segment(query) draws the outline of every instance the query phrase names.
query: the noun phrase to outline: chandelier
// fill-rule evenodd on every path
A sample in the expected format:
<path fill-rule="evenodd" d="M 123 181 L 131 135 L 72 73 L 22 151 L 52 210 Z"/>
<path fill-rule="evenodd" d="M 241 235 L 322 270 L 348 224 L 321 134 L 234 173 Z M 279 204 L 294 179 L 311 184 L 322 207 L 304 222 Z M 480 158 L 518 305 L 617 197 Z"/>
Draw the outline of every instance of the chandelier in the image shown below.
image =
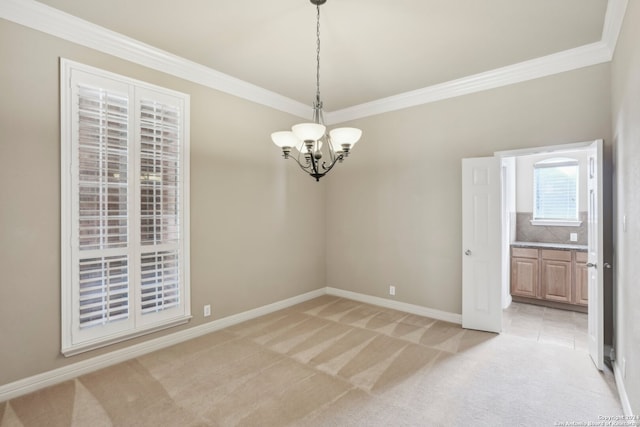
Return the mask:
<path fill-rule="evenodd" d="M 312 4 L 316 5 L 317 13 L 316 86 L 316 96 L 313 106 L 313 122 L 302 123 L 292 126 L 291 131 L 282 131 L 271 133 L 273 143 L 282 149 L 284 159 L 293 158 L 303 170 L 318 181 L 338 163 L 342 163 L 360 138 L 362 133 L 360 129 L 349 127 L 337 128 L 330 131 L 328 135 L 323 116 L 323 106 L 320 96 L 320 5 L 324 4 L 327 0 L 309 0 Z M 294 148 L 298 151 L 297 155 L 291 153 Z M 328 159 L 323 152 L 323 150 L 328 153 Z"/>

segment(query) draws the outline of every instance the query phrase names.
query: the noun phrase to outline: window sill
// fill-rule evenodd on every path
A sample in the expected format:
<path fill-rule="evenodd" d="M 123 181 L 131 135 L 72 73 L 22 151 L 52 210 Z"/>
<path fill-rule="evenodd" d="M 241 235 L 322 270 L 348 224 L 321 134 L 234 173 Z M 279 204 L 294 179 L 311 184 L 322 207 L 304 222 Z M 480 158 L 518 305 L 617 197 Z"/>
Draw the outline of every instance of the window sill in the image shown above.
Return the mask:
<path fill-rule="evenodd" d="M 576 220 L 530 220 L 531 225 L 538 226 L 555 226 L 574 227 L 578 227 L 582 225 L 582 221 Z"/>
<path fill-rule="evenodd" d="M 182 316 L 169 322 L 160 324 L 155 326 L 151 326 L 144 329 L 140 329 L 135 332 L 128 332 L 111 338 L 101 339 L 95 341 L 73 345 L 62 348 L 61 353 L 66 357 L 74 356 L 81 353 L 93 350 L 138 337 L 187 323 L 191 320 L 192 316 L 188 315 L 186 316 Z"/>

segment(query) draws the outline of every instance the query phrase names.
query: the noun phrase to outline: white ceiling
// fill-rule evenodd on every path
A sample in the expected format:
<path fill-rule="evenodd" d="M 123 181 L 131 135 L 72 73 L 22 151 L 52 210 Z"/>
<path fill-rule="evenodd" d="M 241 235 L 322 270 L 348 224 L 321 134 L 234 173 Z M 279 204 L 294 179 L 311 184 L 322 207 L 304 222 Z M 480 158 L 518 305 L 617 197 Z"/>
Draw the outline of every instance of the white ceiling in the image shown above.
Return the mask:
<path fill-rule="evenodd" d="M 422 88 L 597 42 L 602 38 L 607 0 L 328 0 L 321 8 L 321 92 L 326 110 L 337 110 Z M 81 0 L 40 0 L 40 2 L 98 25 L 308 105 L 313 102 L 315 91 L 315 30 L 316 8 L 307 0 Z"/>

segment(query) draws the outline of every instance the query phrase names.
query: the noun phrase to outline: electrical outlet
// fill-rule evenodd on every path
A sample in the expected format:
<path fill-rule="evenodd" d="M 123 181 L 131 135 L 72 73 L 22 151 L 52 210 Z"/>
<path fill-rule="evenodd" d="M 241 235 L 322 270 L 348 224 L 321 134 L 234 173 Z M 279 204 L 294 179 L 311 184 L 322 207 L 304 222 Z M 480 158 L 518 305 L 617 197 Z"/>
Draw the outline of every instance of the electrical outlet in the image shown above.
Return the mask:
<path fill-rule="evenodd" d="M 208 317 L 211 316 L 211 306 L 208 304 L 204 306 L 204 317 Z"/>
<path fill-rule="evenodd" d="M 395 296 L 396 289 L 395 286 L 391 285 L 389 287 L 389 295 L 394 296 Z"/>
<path fill-rule="evenodd" d="M 576 233 L 570 233 L 570 241 L 573 242 L 577 242 L 578 238 L 578 234 Z"/>

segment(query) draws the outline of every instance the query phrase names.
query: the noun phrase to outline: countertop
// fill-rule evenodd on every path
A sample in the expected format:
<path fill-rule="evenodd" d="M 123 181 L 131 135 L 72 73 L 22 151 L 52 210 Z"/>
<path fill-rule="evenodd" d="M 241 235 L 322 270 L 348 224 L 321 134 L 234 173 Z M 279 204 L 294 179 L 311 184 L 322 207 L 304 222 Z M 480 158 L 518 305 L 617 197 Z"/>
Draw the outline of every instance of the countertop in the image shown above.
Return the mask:
<path fill-rule="evenodd" d="M 510 245 L 514 247 L 535 248 L 545 248 L 567 250 L 573 250 L 584 251 L 588 250 L 588 246 L 586 245 L 573 244 L 555 243 L 529 242 L 514 241 Z"/>

